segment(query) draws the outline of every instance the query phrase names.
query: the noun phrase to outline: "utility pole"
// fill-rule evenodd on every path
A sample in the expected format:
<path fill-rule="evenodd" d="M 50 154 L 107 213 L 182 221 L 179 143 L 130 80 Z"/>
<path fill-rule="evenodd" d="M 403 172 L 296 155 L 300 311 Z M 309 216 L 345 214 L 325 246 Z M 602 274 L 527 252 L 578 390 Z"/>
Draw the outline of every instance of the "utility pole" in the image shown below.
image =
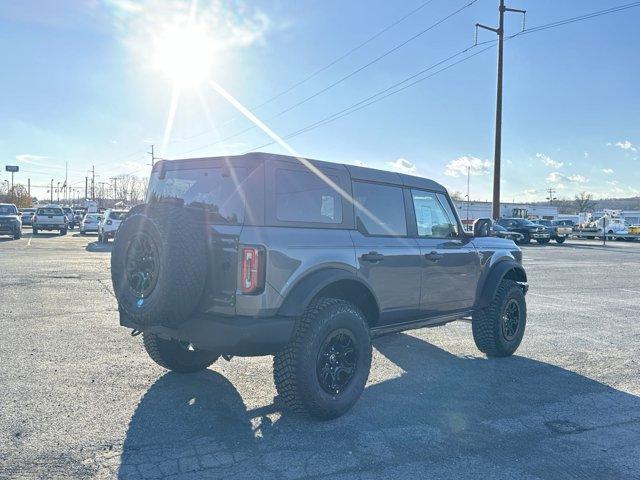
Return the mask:
<path fill-rule="evenodd" d="M 92 201 L 95 201 L 95 167 L 96 166 L 92 165 L 92 179 L 91 183 L 92 195 Z"/>
<path fill-rule="evenodd" d="M 114 183 L 114 206 L 116 202 L 117 204 L 117 183 L 118 177 L 111 177 L 110 180 L 112 180 Z"/>
<path fill-rule="evenodd" d="M 156 159 L 160 159 L 154 156 L 154 146 L 152 143 L 151 147 L 151 151 L 147 153 L 151 155 L 151 164 L 150 164 L 152 168 L 153 169 L 155 162 Z"/>
<path fill-rule="evenodd" d="M 53 179 L 51 179 L 50 194 L 50 203 L 53 204 Z"/>
<path fill-rule="evenodd" d="M 27 189 L 28 189 L 29 202 L 31 202 L 31 187 L 30 178 L 28 178 L 28 185 Z"/>
<path fill-rule="evenodd" d="M 60 183 L 58 180 L 57 185 L 56 191 L 57 195 L 57 202 L 59 205 L 60 201 Z"/>
<path fill-rule="evenodd" d="M 553 201 L 558 199 L 554 196 L 556 190 L 550 187 L 545 191 L 547 191 L 549 195 L 547 198 L 549 201 L 549 205 L 552 205 Z"/>
<path fill-rule="evenodd" d="M 500 0 L 499 11 L 499 27 L 495 28 L 476 23 L 476 44 L 477 42 L 477 29 L 482 28 L 493 32 L 498 35 L 497 81 L 496 115 L 495 130 L 494 167 L 492 211 L 492 216 L 495 221 L 500 217 L 500 197 L 501 153 L 502 121 L 502 104 L 503 82 L 503 56 L 504 34 L 504 12 L 515 12 L 523 14 L 523 31 L 524 29 L 524 16 L 527 14 L 525 10 L 509 8 L 504 5 L 504 0 Z"/>
<path fill-rule="evenodd" d="M 88 198 L 88 178 L 89 177 L 85 176 L 85 202 Z"/>
<path fill-rule="evenodd" d="M 470 165 L 468 165 L 467 168 L 467 196 L 466 194 L 467 200 L 467 205 L 466 226 L 468 229 L 469 221 L 469 217 L 470 197 Z"/>

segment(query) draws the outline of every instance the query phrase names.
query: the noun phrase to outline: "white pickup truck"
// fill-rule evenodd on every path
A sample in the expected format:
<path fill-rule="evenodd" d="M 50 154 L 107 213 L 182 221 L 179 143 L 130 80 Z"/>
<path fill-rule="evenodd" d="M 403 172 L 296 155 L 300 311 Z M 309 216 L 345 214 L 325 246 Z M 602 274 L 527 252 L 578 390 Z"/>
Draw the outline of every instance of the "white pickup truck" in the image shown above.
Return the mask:
<path fill-rule="evenodd" d="M 554 240 L 558 243 L 563 243 L 571 235 L 573 231 L 572 227 L 566 225 L 555 221 L 539 219 L 536 223 L 543 225 L 548 229 L 550 234 L 550 238 Z"/>
<path fill-rule="evenodd" d="M 60 235 L 66 235 L 68 230 L 68 220 L 62 208 L 57 205 L 45 205 L 47 206 L 37 208 L 32 224 L 33 234 L 37 235 L 39 231 L 45 230 L 49 231 L 58 230 Z"/>

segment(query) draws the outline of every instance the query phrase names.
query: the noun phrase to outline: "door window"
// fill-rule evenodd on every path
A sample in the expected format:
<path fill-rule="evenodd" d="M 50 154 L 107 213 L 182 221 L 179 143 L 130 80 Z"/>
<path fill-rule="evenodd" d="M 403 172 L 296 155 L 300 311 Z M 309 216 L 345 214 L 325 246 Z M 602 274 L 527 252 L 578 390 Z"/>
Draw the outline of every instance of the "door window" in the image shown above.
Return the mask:
<path fill-rule="evenodd" d="M 387 185 L 359 182 L 353 182 L 353 195 L 357 205 L 357 221 L 364 229 L 367 234 L 372 235 L 395 236 L 406 236 L 407 232 L 403 193 L 401 188 Z"/>
<path fill-rule="evenodd" d="M 417 224 L 418 234 L 421 237 L 449 238 L 458 236 L 458 226 L 452 211 L 445 208 L 439 199 L 437 193 L 422 191 L 412 190 L 412 195 Z"/>

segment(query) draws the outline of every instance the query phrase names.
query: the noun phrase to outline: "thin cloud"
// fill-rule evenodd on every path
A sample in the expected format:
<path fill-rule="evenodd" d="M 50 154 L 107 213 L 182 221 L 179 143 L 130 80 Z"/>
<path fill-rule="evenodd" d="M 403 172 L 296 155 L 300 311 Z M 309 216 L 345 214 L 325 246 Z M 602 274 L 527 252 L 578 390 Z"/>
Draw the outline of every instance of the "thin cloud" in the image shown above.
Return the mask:
<path fill-rule="evenodd" d="M 557 170 L 563 167 L 564 163 L 559 161 L 554 160 L 549 156 L 545 154 L 541 153 L 537 153 L 535 157 L 539 158 L 544 165 L 552 168 Z"/>
<path fill-rule="evenodd" d="M 110 9 L 113 22 L 125 43 L 142 58 L 148 58 L 159 36 L 180 26 L 189 24 L 191 5 L 191 0 L 144 0 L 135 2 L 130 0 L 105 0 Z M 197 3 L 195 25 L 206 33 L 206 38 L 210 40 L 208 48 L 212 55 L 239 47 L 246 47 L 257 44 L 263 44 L 271 22 L 267 15 L 257 8 L 248 6 L 242 2 L 224 2 L 220 0 Z"/>
<path fill-rule="evenodd" d="M 638 152 L 638 147 L 630 142 L 629 140 L 622 140 L 624 141 L 619 141 L 615 143 L 608 143 L 607 145 L 611 146 L 611 145 L 626 151 L 634 152 Z"/>
<path fill-rule="evenodd" d="M 564 183 L 570 183 L 583 184 L 589 182 L 589 179 L 584 176 L 579 174 L 567 175 L 562 174 L 559 172 L 551 172 L 547 177 L 547 181 L 555 184 L 559 188 L 564 188 Z"/>
<path fill-rule="evenodd" d="M 479 158 L 471 156 L 462 156 L 449 162 L 446 167 L 445 171 L 445 175 L 453 177 L 466 176 L 468 173 L 473 176 L 485 175 L 489 173 L 492 164 L 487 160 L 483 160 Z"/>
<path fill-rule="evenodd" d="M 614 173 L 613 169 L 607 168 L 603 169 L 602 168 L 602 172 L 605 174 L 610 175 L 608 174 L 612 174 Z"/>
<path fill-rule="evenodd" d="M 392 162 L 387 162 L 387 166 L 392 170 L 399 173 L 412 174 L 417 174 L 417 167 L 413 163 L 408 160 L 404 158 L 399 158 Z"/>
<path fill-rule="evenodd" d="M 17 162 L 28 165 L 33 166 L 49 169 L 59 169 L 64 168 L 57 165 L 53 165 L 49 162 L 45 162 L 51 158 L 49 157 L 40 155 L 28 154 L 20 154 L 15 157 Z"/>

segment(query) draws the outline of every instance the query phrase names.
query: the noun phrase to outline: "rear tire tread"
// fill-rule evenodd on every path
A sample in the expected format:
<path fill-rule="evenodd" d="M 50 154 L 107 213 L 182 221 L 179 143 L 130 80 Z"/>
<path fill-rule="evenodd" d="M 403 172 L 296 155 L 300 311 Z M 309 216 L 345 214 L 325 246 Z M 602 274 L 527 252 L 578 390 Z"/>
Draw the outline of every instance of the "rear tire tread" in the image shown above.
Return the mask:
<path fill-rule="evenodd" d="M 299 413 L 307 413 L 317 418 L 324 419 L 336 418 L 335 412 L 331 409 L 324 407 L 303 389 L 299 379 L 296 367 L 299 361 L 299 357 L 308 353 L 309 336 L 311 327 L 323 310 L 335 306 L 340 306 L 343 311 L 353 312 L 362 323 L 362 327 L 368 331 L 368 326 L 364 317 L 356 306 L 344 300 L 332 298 L 319 298 L 311 303 L 297 321 L 290 341 L 285 348 L 274 356 L 273 365 L 274 380 L 277 392 L 290 410 Z M 369 356 L 369 369 L 370 367 L 370 354 Z"/>

